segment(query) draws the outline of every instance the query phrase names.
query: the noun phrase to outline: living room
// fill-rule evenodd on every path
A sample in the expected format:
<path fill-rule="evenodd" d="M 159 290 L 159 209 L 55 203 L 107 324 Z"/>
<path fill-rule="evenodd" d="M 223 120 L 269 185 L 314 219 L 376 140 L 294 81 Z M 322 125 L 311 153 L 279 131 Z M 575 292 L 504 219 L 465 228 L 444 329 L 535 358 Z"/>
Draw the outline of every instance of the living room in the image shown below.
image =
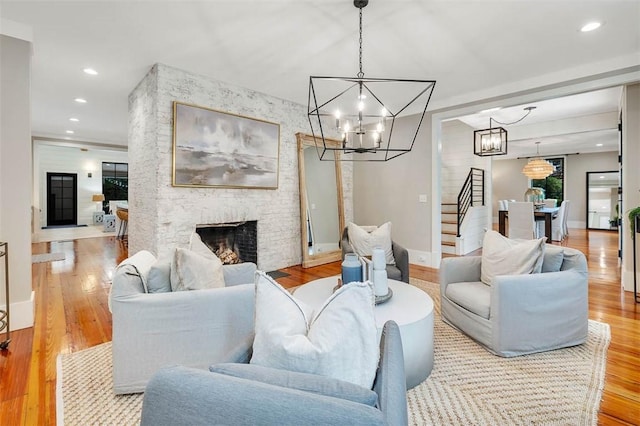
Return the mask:
<path fill-rule="evenodd" d="M 119 142 L 129 142 L 129 160 L 132 172 L 131 179 L 140 185 L 130 193 L 133 209 L 139 208 L 140 215 L 131 218 L 129 243 L 131 254 L 143 247 L 159 253 L 176 244 L 184 244 L 194 224 L 249 219 L 256 215 L 263 223 L 259 227 L 260 268 L 268 271 L 300 264 L 300 225 L 295 132 L 309 132 L 304 102 L 281 101 L 284 95 L 262 95 L 256 100 L 253 93 L 270 93 L 266 90 L 253 90 L 248 102 L 209 101 L 210 90 L 232 91 L 238 97 L 250 92 L 237 86 L 253 88 L 250 81 L 237 81 L 226 71 L 211 73 L 184 65 L 177 59 L 152 69 L 153 63 L 164 62 L 155 57 L 129 86 L 126 95 L 154 69 L 161 90 L 144 95 L 155 96 L 158 116 L 144 118 L 150 122 L 156 145 L 150 145 L 123 121 L 112 128 L 121 128 Z M 488 83 L 495 90 L 482 92 L 483 86 L 460 88 L 456 98 L 440 77 L 444 72 L 437 72 L 438 86 L 421 131 L 420 141 L 410 153 L 384 164 L 345 164 L 345 203 L 347 220 L 370 224 L 392 221 L 394 237 L 410 249 L 412 266 L 437 267 L 440 261 L 439 208 L 442 198 L 438 142 L 442 120 L 482 110 L 499 104 L 503 106 L 518 105 L 614 85 L 626 85 L 638 81 L 637 63 L 611 60 L 607 67 L 584 61 L 556 69 L 547 68 L 530 74 L 514 70 L 517 75 L 529 77 L 500 86 Z M 173 100 L 181 101 L 280 123 L 280 177 L 277 190 L 205 189 L 175 188 L 171 186 L 171 104 Z M 350 59 L 339 68 L 318 64 L 297 72 L 295 81 L 300 81 L 300 87 L 287 87 L 306 96 L 308 76 L 317 73 L 351 75 L 355 64 L 354 10 L 351 4 L 336 6 L 340 13 L 324 9 L 331 17 L 325 26 L 344 19 L 344 39 L 351 45 L 325 53 L 328 62 L 333 56 Z M 637 172 L 630 163 L 625 169 L 627 206 L 637 205 Z M 389 10 L 372 12 L 373 2 L 365 12 L 365 22 L 383 22 Z M 28 265 L 31 252 L 30 240 L 27 248 L 16 244 L 16 260 Z M 29 301 L 32 297 L 30 284 L 11 291 L 18 301 Z M 438 55 L 425 55 L 428 59 L 419 73 L 430 77 L 430 66 L 439 62 Z M 316 15 L 319 6 L 290 6 L 300 15 Z M 12 202 L 22 199 L 23 194 L 31 194 L 31 187 L 3 190 L 3 199 L 15 191 L 21 193 Z M 30 276 L 20 277 L 29 268 L 11 267 L 22 283 L 31 283 Z M 3 212 L 3 235 L 9 230 L 13 213 Z M 625 287 L 630 288 L 628 257 L 623 270 Z M 142 209 L 143 201 L 160 215 L 146 216 Z M 617 17 L 611 16 L 604 29 L 616 28 Z M 635 157 L 633 144 L 624 153 L 629 162 Z M 364 37 L 375 39 L 375 25 L 371 24 Z M 378 65 L 372 58 L 365 62 L 375 75 Z M 17 181 L 31 182 L 33 172 L 29 170 Z M 247 52 L 267 60 L 264 53 L 248 48 Z M 247 41 L 241 37 L 235 50 L 243 50 Z M 246 4 L 232 13 L 246 13 L 250 7 Z M 42 131 L 29 126 L 28 138 Z M 178 224 L 174 218 L 188 218 L 189 224 Z M 391 76 L 419 72 L 396 70 Z M 630 84 L 629 99 L 638 90 Z M 27 195 L 26 206 L 31 209 L 32 197 Z M 3 3 L 3 13 L 10 9 L 10 3 Z M 426 204 L 419 200 L 422 194 L 428 195 Z M 375 52 L 374 46 L 366 46 L 365 52 Z M 36 38 L 33 43 L 37 55 L 39 42 Z M 626 255 L 632 251 L 629 244 L 623 251 Z M 272 5 L 274 14 L 284 10 Z M 28 222 L 29 218 L 20 217 L 18 223 Z M 201 93 L 197 92 L 203 85 L 209 89 Z M 81 127 L 75 133 L 83 140 Z M 51 137 L 63 139 L 64 132 Z M 113 137 L 100 140 L 113 143 Z M 101 67 L 101 72 L 108 74 L 107 68 Z M 243 202 L 236 206 L 231 204 L 239 200 Z M 442 96 L 436 96 L 442 86 Z M 127 103 L 122 97 L 117 102 Z"/>

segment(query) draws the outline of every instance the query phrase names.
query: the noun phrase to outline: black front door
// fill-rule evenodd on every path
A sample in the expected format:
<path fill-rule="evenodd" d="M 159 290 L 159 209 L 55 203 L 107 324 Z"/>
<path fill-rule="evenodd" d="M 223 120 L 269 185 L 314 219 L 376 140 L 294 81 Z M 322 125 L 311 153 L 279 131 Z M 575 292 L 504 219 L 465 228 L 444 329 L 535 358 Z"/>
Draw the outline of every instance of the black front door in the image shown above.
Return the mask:
<path fill-rule="evenodd" d="M 47 226 L 73 225 L 77 225 L 77 174 L 67 173 L 47 173 Z"/>

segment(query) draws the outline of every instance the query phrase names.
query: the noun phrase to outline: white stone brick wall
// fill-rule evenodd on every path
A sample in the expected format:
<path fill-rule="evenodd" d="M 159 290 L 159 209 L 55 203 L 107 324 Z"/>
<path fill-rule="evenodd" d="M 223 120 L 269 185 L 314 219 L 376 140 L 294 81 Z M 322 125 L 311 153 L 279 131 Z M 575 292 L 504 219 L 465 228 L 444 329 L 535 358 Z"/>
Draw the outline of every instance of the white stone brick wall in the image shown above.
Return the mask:
<path fill-rule="evenodd" d="M 306 106 L 273 97 L 160 64 L 156 64 L 129 96 L 129 178 L 129 250 L 130 254 L 146 249 L 160 256 L 168 256 L 176 246 L 186 246 L 190 235 L 195 229 L 196 224 L 202 224 L 254 220 L 258 220 L 258 268 L 268 271 L 301 263 L 300 223 L 296 132 L 309 132 Z M 173 100 L 264 120 L 280 124 L 279 181 L 277 190 L 172 187 L 172 168 Z M 343 163 L 343 173 L 346 220 L 353 220 L 352 195 L 352 164 Z"/>

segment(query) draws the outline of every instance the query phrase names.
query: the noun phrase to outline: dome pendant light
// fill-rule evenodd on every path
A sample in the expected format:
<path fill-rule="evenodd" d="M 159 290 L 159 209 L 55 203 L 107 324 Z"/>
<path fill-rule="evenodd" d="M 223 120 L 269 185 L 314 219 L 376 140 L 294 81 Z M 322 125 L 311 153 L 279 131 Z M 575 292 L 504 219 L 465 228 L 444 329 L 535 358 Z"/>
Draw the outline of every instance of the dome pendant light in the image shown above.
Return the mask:
<path fill-rule="evenodd" d="M 537 150 L 537 157 L 530 159 L 528 163 L 524 167 L 522 170 L 522 173 L 531 179 L 543 179 L 549 176 L 555 171 L 555 167 L 550 163 L 539 156 L 539 147 L 540 141 L 536 142 Z"/>

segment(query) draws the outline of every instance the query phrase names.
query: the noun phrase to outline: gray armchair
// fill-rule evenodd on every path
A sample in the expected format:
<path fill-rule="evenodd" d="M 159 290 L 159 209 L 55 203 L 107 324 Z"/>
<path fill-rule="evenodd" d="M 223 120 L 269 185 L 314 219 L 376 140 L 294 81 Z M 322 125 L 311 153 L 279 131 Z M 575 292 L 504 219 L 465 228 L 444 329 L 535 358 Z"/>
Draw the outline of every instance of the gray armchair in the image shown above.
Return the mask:
<path fill-rule="evenodd" d="M 381 354 L 377 373 L 372 390 L 335 379 L 316 375 L 284 371 L 250 364 L 220 364 L 211 366 L 211 372 L 183 367 L 173 367 L 161 370 L 149 382 L 143 400 L 141 425 L 249 425 L 406 425 L 408 421 L 403 354 L 399 328 L 395 322 L 391 321 L 385 324 L 380 342 Z M 249 358 L 244 349 L 235 354 L 238 361 L 245 362 Z"/>
<path fill-rule="evenodd" d="M 255 297 L 254 276 L 257 265 L 250 263 L 223 266 L 226 288 L 155 293 L 146 293 L 141 272 L 156 260 L 148 251 L 140 251 L 119 266 L 114 274 L 110 297 L 110 306 L 112 313 L 112 344 L 114 392 L 118 394 L 143 392 L 150 377 L 162 367 L 178 364 L 205 369 L 213 362 L 225 362 L 227 353 L 253 332 Z M 169 281 L 169 268 L 167 264 L 166 280 Z"/>
<path fill-rule="evenodd" d="M 409 260 L 408 251 L 398 244 L 392 241 L 392 250 L 396 265 L 386 265 L 387 274 L 388 278 L 409 283 Z M 354 250 L 349 241 L 348 230 L 346 226 L 343 231 L 341 240 L 342 258 L 344 260 L 346 253 L 354 253 Z"/>
<path fill-rule="evenodd" d="M 563 257 L 559 272 L 544 272 L 548 262 L 546 254 L 542 267 L 543 272 L 534 274 L 495 276 L 490 287 L 481 282 L 481 256 L 443 258 L 441 263 L 440 276 L 441 313 L 443 321 L 465 333 L 496 355 L 509 357 L 557 349 L 581 344 L 586 340 L 588 328 L 588 278 L 586 258 L 580 251 L 563 246 Z"/>

